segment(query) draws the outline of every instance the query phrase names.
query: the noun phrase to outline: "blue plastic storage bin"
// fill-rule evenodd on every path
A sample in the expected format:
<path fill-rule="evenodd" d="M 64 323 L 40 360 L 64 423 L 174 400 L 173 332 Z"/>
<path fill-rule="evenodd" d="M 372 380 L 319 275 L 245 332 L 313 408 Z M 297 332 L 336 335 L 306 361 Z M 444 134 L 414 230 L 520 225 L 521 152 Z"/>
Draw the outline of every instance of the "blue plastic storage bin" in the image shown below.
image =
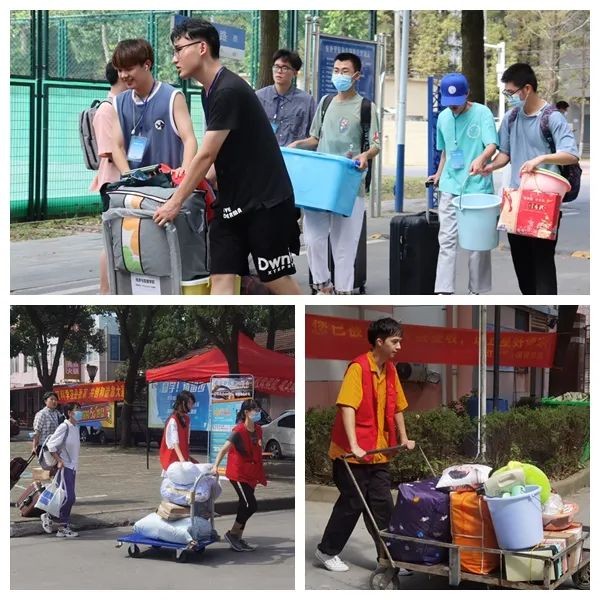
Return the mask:
<path fill-rule="evenodd" d="M 296 206 L 306 209 L 334 212 L 346 216 L 350 216 L 359 190 L 362 174 L 355 166 L 354 161 L 345 157 L 298 149 L 282 148 L 282 153 L 293 187 Z"/>
<path fill-rule="evenodd" d="M 478 414 L 478 398 L 475 396 L 470 396 L 467 401 L 467 414 L 472 418 L 476 418 Z M 496 408 L 496 412 L 508 412 L 509 408 L 507 399 L 498 398 Z M 486 398 L 486 412 L 490 413 L 494 412 L 494 403 L 492 398 Z"/>

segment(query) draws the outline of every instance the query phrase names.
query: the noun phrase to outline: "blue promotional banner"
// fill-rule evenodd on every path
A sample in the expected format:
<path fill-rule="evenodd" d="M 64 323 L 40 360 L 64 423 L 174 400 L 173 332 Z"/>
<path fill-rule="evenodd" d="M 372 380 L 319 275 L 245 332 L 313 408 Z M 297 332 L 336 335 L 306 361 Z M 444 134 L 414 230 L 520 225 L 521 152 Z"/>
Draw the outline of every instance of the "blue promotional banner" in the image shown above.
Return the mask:
<path fill-rule="evenodd" d="M 178 381 L 179 382 L 158 382 L 149 384 L 148 401 L 148 427 L 153 428 L 162 428 L 173 409 L 173 405 L 178 394 L 183 390 L 187 390 L 194 394 L 196 401 L 194 408 L 190 414 L 192 431 L 208 431 L 210 394 L 209 383 L 194 383 Z"/>
<path fill-rule="evenodd" d="M 362 64 L 361 75 L 357 85 L 357 90 L 360 95 L 374 102 L 376 86 L 375 77 L 377 43 L 369 42 L 334 36 L 319 35 L 319 52 L 317 100 L 328 94 L 336 94 L 337 92 L 331 81 L 335 56 L 346 51 L 355 54 L 360 58 Z"/>
<path fill-rule="evenodd" d="M 227 440 L 236 422 L 237 414 L 243 401 L 254 397 L 254 377 L 250 375 L 231 375 L 229 376 L 212 376 L 210 384 L 210 409 L 209 448 L 209 462 L 213 464 L 218 453 Z M 220 463 L 220 470 L 224 469 L 227 459 L 226 455 Z"/>

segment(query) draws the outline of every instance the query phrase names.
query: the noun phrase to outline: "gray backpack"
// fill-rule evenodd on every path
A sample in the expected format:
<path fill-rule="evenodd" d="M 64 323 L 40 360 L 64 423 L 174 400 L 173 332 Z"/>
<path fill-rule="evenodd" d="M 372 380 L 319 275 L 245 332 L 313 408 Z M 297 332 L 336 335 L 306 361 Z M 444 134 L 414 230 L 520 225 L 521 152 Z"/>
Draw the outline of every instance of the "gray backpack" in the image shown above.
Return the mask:
<path fill-rule="evenodd" d="M 100 158 L 98 155 L 98 147 L 95 133 L 93 125 L 93 120 L 97 110 L 101 104 L 106 103 L 112 104 L 111 100 L 94 100 L 90 107 L 80 113 L 79 120 L 79 134 L 83 155 L 85 165 L 88 170 L 98 170 L 100 162 Z"/>

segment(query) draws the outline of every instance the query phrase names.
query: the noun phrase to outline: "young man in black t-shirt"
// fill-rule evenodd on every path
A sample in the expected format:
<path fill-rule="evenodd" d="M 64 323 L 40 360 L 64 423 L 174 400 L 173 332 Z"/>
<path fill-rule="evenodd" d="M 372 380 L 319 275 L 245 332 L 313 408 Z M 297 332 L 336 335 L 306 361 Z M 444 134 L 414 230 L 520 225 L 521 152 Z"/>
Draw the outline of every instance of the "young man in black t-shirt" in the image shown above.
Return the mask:
<path fill-rule="evenodd" d="M 173 61 L 182 79 L 194 78 L 203 85 L 202 99 L 206 120 L 206 133 L 181 185 L 171 199 L 155 213 L 154 220 L 161 226 L 174 219 L 186 197 L 193 191 L 195 183 L 202 179 L 214 162 L 219 193 L 215 214 L 209 228 L 211 294 L 233 294 L 235 275 L 246 272 L 248 254 L 252 255 L 259 277 L 275 294 L 301 294 L 294 278 L 295 268 L 290 249 L 297 234 L 292 186 L 271 125 L 253 89 L 237 75 L 222 67 L 219 61 L 219 33 L 209 22 L 196 19 L 187 19 L 172 31 L 171 38 L 174 48 Z"/>

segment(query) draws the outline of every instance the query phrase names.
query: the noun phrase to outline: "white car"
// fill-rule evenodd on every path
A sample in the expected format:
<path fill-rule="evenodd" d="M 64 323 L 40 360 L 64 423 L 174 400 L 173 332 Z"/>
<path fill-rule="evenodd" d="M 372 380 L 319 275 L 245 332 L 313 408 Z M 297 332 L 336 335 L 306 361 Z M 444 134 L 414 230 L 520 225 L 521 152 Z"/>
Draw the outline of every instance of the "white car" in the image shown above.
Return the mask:
<path fill-rule="evenodd" d="M 267 424 L 262 427 L 265 452 L 271 453 L 273 459 L 278 459 L 282 457 L 294 457 L 295 453 L 295 410 L 287 410 Z"/>

